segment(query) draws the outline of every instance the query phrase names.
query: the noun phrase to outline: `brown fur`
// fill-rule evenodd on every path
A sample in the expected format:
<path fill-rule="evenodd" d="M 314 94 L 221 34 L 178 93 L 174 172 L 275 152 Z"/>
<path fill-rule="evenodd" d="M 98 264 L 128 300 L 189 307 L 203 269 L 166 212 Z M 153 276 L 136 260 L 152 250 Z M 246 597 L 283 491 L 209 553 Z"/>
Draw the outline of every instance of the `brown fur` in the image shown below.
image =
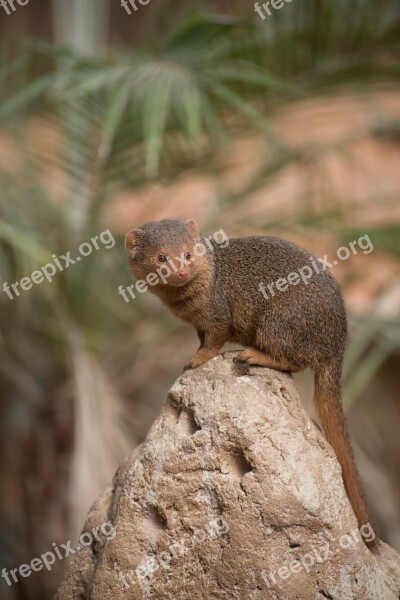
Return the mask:
<path fill-rule="evenodd" d="M 195 368 L 215 356 L 226 341 L 236 342 L 249 347 L 240 354 L 240 358 L 248 363 L 293 372 L 309 367 L 315 371 L 315 401 L 317 410 L 328 440 L 334 449 L 342 468 L 345 485 L 360 526 L 370 522 L 362 488 L 349 441 L 341 400 L 341 375 L 343 358 L 347 337 L 347 322 L 343 299 L 338 285 L 327 269 L 313 275 L 306 285 L 302 282 L 266 299 L 258 288 L 261 281 L 267 284 L 309 265 L 314 257 L 304 250 L 289 242 L 278 238 L 265 236 L 231 239 L 226 247 L 221 247 L 212 239 L 212 250 L 201 257 L 195 256 L 188 268 L 188 280 L 181 286 L 173 275 L 170 281 L 149 287 L 175 315 L 196 326 L 201 346 L 184 368 Z M 205 238 L 199 231 L 194 221 L 165 220 L 146 224 L 140 229 L 127 233 L 126 245 L 134 275 L 142 279 L 159 267 L 157 257 L 161 252 L 173 258 L 184 252 L 192 252 L 194 245 Z M 368 547 L 375 548 L 377 543 L 371 542 Z"/>

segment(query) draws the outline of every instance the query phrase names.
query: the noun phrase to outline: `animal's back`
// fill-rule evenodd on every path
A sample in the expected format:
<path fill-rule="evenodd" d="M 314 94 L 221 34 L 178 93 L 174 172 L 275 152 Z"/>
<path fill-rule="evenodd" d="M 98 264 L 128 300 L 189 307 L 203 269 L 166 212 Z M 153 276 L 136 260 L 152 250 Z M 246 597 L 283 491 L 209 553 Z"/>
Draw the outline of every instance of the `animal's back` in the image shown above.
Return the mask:
<path fill-rule="evenodd" d="M 347 334 L 346 314 L 340 288 L 325 266 L 308 252 L 290 242 L 272 236 L 231 239 L 224 249 L 214 243 L 214 259 L 215 269 L 213 297 L 230 316 L 234 329 L 231 339 L 245 345 L 256 338 L 259 346 L 272 345 L 276 351 L 277 341 L 288 357 L 302 367 L 314 365 L 322 360 L 329 362 L 331 358 L 343 355 Z"/>

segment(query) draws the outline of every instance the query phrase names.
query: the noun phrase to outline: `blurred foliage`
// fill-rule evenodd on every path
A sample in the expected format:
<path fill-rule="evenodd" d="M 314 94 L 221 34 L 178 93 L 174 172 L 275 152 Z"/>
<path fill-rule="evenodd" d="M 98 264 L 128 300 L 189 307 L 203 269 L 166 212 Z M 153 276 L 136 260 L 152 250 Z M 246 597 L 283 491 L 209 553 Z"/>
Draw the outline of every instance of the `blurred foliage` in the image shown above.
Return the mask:
<path fill-rule="evenodd" d="M 348 239 L 357 239 L 363 235 L 368 235 L 373 241 L 375 250 L 388 253 L 398 257 L 400 257 L 400 223 L 395 223 L 395 222 L 385 226 L 368 229 L 368 227 L 364 227 L 363 229 L 346 229 L 345 235 L 341 236 L 344 243 Z"/>

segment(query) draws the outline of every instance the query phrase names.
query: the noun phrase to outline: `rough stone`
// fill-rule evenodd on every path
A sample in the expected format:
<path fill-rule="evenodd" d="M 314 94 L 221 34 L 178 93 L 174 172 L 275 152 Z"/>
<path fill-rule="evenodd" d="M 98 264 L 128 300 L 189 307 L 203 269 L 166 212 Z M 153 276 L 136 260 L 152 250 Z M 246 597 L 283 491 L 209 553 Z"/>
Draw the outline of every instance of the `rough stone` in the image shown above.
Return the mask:
<path fill-rule="evenodd" d="M 110 520 L 116 531 L 114 538 L 98 535 L 98 540 L 72 557 L 57 595 L 56 600 L 187 600 L 191 599 L 284 600 L 398 600 L 400 596 L 400 556 L 383 542 L 375 555 L 364 545 L 343 486 L 340 467 L 332 449 L 304 411 L 290 376 L 273 370 L 245 366 L 235 360 L 235 353 L 224 353 L 196 370 L 184 373 L 173 386 L 144 443 L 125 459 L 115 476 L 113 484 L 97 501 L 90 511 L 83 531 L 90 532 Z"/>

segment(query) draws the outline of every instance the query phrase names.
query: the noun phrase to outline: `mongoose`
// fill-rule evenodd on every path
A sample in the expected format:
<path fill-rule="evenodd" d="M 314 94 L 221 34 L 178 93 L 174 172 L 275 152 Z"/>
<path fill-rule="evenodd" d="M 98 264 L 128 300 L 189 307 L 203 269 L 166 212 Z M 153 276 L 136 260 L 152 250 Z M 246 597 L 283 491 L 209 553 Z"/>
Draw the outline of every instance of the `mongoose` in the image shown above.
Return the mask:
<path fill-rule="evenodd" d="M 316 271 L 317 259 L 291 242 L 271 236 L 230 239 L 225 247 L 201 233 L 195 221 L 163 220 L 148 223 L 127 233 L 125 244 L 133 273 L 138 279 L 146 279 L 149 289 L 177 316 L 195 326 L 200 342 L 199 350 L 186 362 L 185 368 L 196 368 L 215 356 L 226 342 L 236 342 L 246 347 L 239 355 L 239 359 L 253 365 L 259 365 L 293 373 L 308 367 L 315 371 L 315 405 L 327 438 L 333 447 L 341 465 L 346 488 L 360 527 L 370 521 L 348 435 L 341 399 L 341 378 L 343 359 L 347 337 L 347 321 L 343 298 L 339 286 L 328 270 L 320 263 L 320 271 Z M 291 274 L 293 283 L 280 293 L 275 286 L 267 298 L 260 292 L 260 282 L 277 282 Z M 304 266 L 312 270 L 313 276 L 306 281 L 295 282 L 295 276 Z M 207 250 L 201 256 L 194 251 L 202 245 Z M 161 269 L 164 275 L 162 281 L 156 274 Z M 368 547 L 375 548 L 375 544 L 370 542 Z"/>

